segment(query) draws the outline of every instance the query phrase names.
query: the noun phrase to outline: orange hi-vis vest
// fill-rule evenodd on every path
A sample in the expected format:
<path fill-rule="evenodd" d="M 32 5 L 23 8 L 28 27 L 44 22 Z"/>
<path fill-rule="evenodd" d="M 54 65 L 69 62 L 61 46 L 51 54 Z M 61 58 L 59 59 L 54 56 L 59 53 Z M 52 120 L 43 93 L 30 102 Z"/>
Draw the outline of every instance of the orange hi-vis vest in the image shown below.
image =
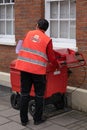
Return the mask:
<path fill-rule="evenodd" d="M 29 31 L 25 38 L 21 49 L 18 55 L 18 57 L 16 63 L 15 68 L 21 71 L 24 71 L 36 74 L 46 74 L 46 69 L 48 58 L 47 60 L 46 49 L 48 44 L 51 39 L 44 33 L 42 31 L 38 30 L 33 30 L 35 31 Z"/>

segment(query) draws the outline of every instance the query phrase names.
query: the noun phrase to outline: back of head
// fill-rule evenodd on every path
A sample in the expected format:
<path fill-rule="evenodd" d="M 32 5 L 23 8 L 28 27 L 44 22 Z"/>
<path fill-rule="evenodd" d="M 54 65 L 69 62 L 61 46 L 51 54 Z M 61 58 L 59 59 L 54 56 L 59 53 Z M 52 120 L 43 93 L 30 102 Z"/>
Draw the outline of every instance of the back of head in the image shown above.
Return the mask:
<path fill-rule="evenodd" d="M 45 19 L 39 19 L 37 23 L 38 24 L 38 28 L 45 31 L 48 29 L 49 25 L 48 21 Z"/>

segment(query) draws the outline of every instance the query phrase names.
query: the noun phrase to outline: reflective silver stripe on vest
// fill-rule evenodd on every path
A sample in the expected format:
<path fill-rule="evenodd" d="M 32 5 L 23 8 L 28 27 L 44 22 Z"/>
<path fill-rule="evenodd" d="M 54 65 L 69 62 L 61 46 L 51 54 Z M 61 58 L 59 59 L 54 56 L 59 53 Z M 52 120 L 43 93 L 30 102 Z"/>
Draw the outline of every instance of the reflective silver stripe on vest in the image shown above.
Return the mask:
<path fill-rule="evenodd" d="M 47 55 L 42 52 L 35 50 L 34 50 L 27 48 L 22 47 L 21 50 L 26 51 L 30 53 L 32 53 L 42 57 L 46 59 L 47 61 Z"/>
<path fill-rule="evenodd" d="M 19 56 L 18 55 L 18 60 L 24 61 L 27 62 L 34 64 L 40 65 L 41 66 L 46 67 L 48 65 L 45 63 L 37 60 L 29 59 L 31 58 L 26 58 Z"/>

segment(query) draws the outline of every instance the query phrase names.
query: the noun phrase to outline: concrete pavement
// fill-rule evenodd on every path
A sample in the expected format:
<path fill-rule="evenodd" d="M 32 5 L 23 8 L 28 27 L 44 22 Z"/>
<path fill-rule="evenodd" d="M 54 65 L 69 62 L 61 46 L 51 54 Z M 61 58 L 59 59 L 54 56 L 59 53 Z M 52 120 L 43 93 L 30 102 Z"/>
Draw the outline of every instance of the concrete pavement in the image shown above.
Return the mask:
<path fill-rule="evenodd" d="M 87 113 L 75 110 L 69 109 L 63 111 L 57 112 L 55 113 L 54 111 L 54 115 L 50 116 L 48 116 L 48 118 L 46 122 L 36 126 L 36 125 L 33 124 L 33 120 L 31 115 L 29 113 L 29 120 L 30 120 L 29 124 L 25 127 L 21 125 L 19 115 L 19 111 L 12 108 L 10 102 L 10 97 L 11 93 L 10 89 L 6 88 L 4 90 L 4 87 L 0 86 L 0 130 L 87 130 Z"/>

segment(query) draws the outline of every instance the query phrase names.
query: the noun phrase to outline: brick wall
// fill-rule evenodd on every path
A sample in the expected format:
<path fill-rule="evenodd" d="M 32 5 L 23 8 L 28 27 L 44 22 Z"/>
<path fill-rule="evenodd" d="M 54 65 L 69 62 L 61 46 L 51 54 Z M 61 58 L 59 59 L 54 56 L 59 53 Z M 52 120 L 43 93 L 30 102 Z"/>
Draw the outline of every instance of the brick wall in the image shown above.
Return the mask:
<path fill-rule="evenodd" d="M 79 51 L 83 52 L 87 59 L 87 0 L 77 0 L 76 4 L 77 6 L 77 29 L 76 27 L 77 35 L 77 45 L 79 49 Z"/>
<path fill-rule="evenodd" d="M 11 46 L 0 45 L 0 71 L 3 72 L 9 72 L 10 68 L 10 64 L 12 60 L 16 58 L 15 49 L 15 47 Z"/>
<path fill-rule="evenodd" d="M 44 0 L 15 0 L 15 29 L 16 43 L 18 40 L 23 38 L 27 32 L 28 31 L 34 29 L 36 24 L 36 21 L 40 18 L 44 17 Z M 5 46 L 0 45 L 0 71 L 4 72 L 8 72 L 10 71 L 9 67 L 12 60 L 16 59 L 17 55 L 15 53 L 15 45 L 14 47 L 12 46 L 7 46 L 3 45 Z"/>
<path fill-rule="evenodd" d="M 86 61 L 87 63 L 87 0 L 76 0 L 76 39 L 77 45 L 79 52 L 81 52 L 83 54 Z M 87 71 L 87 67 L 82 67 L 80 68 L 72 69 L 72 73 L 73 72 L 69 79 L 69 85 L 77 86 L 81 88 L 87 88 L 87 73 L 86 75 Z"/>
<path fill-rule="evenodd" d="M 35 28 L 36 21 L 40 18 L 44 17 L 44 0 L 15 0 L 15 31 L 16 41 L 23 38 L 27 32 L 27 31 L 31 30 Z M 83 53 L 86 60 L 87 60 L 87 0 L 76 0 L 77 15 L 76 16 L 76 36 L 77 46 L 79 50 L 79 51 Z M 15 53 L 15 46 L 1 46 L 0 44 L 0 71 L 5 72 L 9 72 L 9 66 L 12 60 L 16 58 L 18 56 Z M 87 84 L 86 67 L 84 68 L 72 69 L 73 74 L 69 77 L 68 81 L 68 85 L 77 86 L 78 86 L 82 88 L 87 88 Z"/>
<path fill-rule="evenodd" d="M 16 0 L 15 7 L 15 25 L 16 29 L 15 27 L 16 38 L 17 40 L 23 38 L 26 33 L 30 30 L 34 29 L 36 24 L 36 21 L 41 18 L 44 17 L 44 0 Z"/>

